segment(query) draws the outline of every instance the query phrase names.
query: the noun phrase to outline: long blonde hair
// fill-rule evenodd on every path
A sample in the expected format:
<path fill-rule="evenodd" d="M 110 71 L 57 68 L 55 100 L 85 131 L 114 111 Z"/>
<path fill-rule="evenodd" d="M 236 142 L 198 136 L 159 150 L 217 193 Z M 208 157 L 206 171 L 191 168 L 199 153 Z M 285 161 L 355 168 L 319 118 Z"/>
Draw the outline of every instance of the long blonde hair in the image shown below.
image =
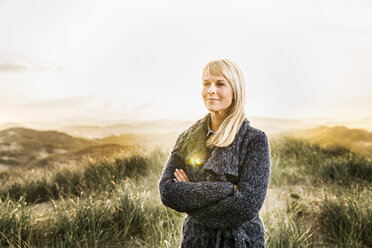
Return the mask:
<path fill-rule="evenodd" d="M 233 100 L 228 110 L 228 114 L 215 134 L 210 137 L 207 141 L 207 145 L 210 146 L 225 147 L 229 145 L 233 142 L 238 131 L 245 118 L 246 95 L 245 84 L 245 80 L 243 74 L 240 69 L 235 63 L 228 59 L 219 59 L 210 61 L 204 68 L 203 71 L 202 78 L 204 78 L 205 74 L 209 73 L 210 75 L 224 77 L 228 81 L 231 86 L 233 90 Z"/>

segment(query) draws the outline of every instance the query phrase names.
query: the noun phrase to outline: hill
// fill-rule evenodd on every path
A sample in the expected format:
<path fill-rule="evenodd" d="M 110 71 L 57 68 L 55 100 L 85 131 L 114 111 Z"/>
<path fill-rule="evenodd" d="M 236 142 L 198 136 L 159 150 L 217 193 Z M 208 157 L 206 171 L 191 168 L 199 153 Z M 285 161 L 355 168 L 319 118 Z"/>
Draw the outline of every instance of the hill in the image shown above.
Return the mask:
<path fill-rule="evenodd" d="M 32 162 L 28 167 L 30 168 L 39 167 L 47 167 L 58 166 L 71 163 L 78 162 L 85 158 L 93 158 L 112 157 L 118 154 L 124 156 L 132 153 L 139 148 L 135 146 L 126 146 L 115 144 L 104 144 L 102 145 L 97 145 L 81 149 L 82 150 L 73 151 L 60 154 L 51 155 L 43 159 Z"/>
<path fill-rule="evenodd" d="M 128 146 L 139 146 L 143 147 L 156 146 L 160 146 L 166 148 L 172 147 L 177 137 L 177 133 L 168 133 L 160 134 L 162 133 L 146 134 L 142 134 L 127 133 L 116 136 L 112 135 L 101 139 L 96 139 L 96 140 L 105 144 L 109 143 L 113 143 Z"/>
<path fill-rule="evenodd" d="M 81 149 L 98 144 L 98 142 L 81 138 L 77 138 L 61 132 L 49 130 L 50 131 L 41 131 L 25 128 L 12 128 L 0 131 L 0 163 L 3 167 L 7 166 L 28 165 L 32 161 L 40 160 L 52 155 L 61 154 Z"/>
<path fill-rule="evenodd" d="M 134 134 L 134 133 L 109 136 L 101 139 L 87 139 L 75 137 L 65 133 L 57 131 L 40 131 L 27 128 L 10 128 L 0 132 L 0 172 L 16 166 L 22 166 L 25 168 L 52 166 L 81 161 L 81 159 L 88 157 L 95 158 L 108 157 L 118 153 L 123 154 L 131 153 L 141 147 L 149 148 L 155 146 L 160 146 L 166 148 L 171 147 L 175 142 L 177 135 L 176 133 L 156 134 Z"/>
<path fill-rule="evenodd" d="M 296 137 L 308 139 L 319 144 L 323 147 L 336 146 L 343 146 L 351 149 L 356 152 L 363 154 L 367 154 L 372 155 L 372 133 L 364 129 L 354 129 L 348 128 L 344 126 L 336 126 L 332 127 L 324 126 L 320 126 L 315 128 L 309 129 L 300 129 L 291 131 L 283 132 L 282 134 L 292 135 Z"/>
<path fill-rule="evenodd" d="M 118 123 L 106 125 L 74 125 L 59 127 L 55 129 L 69 134 L 74 136 L 86 138 L 102 138 L 113 135 L 117 136 L 124 133 L 138 134 L 169 133 L 180 133 L 187 127 L 192 124 L 190 122 L 182 121 L 152 121 L 148 121 L 128 123 Z"/>

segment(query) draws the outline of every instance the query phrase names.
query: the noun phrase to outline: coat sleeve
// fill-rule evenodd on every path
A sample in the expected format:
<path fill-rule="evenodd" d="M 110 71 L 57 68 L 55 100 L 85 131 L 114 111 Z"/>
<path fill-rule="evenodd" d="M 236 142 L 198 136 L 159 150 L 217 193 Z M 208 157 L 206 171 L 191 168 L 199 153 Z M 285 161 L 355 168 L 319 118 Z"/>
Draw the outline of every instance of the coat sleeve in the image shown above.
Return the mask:
<path fill-rule="evenodd" d="M 258 213 L 261 208 L 264 201 L 268 186 L 270 174 L 270 154 L 267 136 L 263 131 L 262 133 L 254 138 L 249 144 L 247 148 L 248 150 L 244 162 L 240 178 L 238 184 L 238 188 L 233 195 L 226 198 L 216 203 L 193 211 L 187 212 L 188 214 L 202 224 L 213 229 L 229 229 L 240 226 L 245 222 L 254 218 Z"/>
<path fill-rule="evenodd" d="M 176 168 L 185 170 L 185 163 L 176 149 L 173 149 L 164 169 L 158 186 L 161 200 L 164 205 L 173 209 L 179 212 L 183 212 L 190 211 L 213 204 L 233 194 L 234 192 L 234 188 L 233 183 L 229 182 L 175 182 L 174 179 L 175 178 L 174 173 Z M 179 140 L 178 137 L 176 144 Z"/>

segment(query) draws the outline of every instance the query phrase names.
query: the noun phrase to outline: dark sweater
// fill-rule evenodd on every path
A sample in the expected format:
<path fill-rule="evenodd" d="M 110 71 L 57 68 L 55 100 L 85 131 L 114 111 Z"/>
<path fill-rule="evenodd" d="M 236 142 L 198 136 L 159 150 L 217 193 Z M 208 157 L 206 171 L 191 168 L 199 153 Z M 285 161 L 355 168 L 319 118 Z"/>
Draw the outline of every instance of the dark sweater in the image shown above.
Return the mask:
<path fill-rule="evenodd" d="M 166 164 L 159 182 L 159 192 L 164 205 L 177 211 L 187 213 L 182 229 L 182 241 L 179 247 L 186 248 L 196 247 L 207 248 L 209 244 L 213 244 L 216 248 L 236 247 L 265 247 L 264 234 L 265 230 L 258 214 L 264 201 L 270 177 L 270 154 L 267 136 L 264 132 L 251 126 L 246 118 L 243 122 L 232 144 L 226 147 L 215 147 L 209 157 L 205 146 L 207 129 L 212 114 L 208 113 L 205 117 L 199 120 L 178 136 L 176 143 Z M 176 168 L 185 170 L 190 182 L 174 182 L 174 172 Z M 238 184 L 238 189 L 234 190 L 233 184 Z"/>

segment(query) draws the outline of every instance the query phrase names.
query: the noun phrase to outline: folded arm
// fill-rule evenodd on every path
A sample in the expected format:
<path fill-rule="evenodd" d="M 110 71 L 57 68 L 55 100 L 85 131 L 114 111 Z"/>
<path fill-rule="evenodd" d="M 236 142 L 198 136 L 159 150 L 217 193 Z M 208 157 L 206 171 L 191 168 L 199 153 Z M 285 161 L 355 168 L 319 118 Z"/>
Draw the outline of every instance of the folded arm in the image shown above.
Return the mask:
<path fill-rule="evenodd" d="M 187 213 L 201 223 L 206 226 L 213 229 L 230 229 L 239 226 L 245 222 L 251 220 L 257 215 L 263 204 L 267 190 L 270 174 L 270 155 L 268 141 L 265 133 L 263 132 L 252 140 L 247 147 L 248 151 L 243 166 L 237 189 L 233 195 L 221 200 L 217 203 L 188 212 Z"/>
<path fill-rule="evenodd" d="M 208 206 L 221 200 L 233 194 L 234 192 L 234 188 L 233 183 L 229 182 L 174 182 L 174 173 L 176 168 L 185 170 L 185 164 L 177 150 L 173 150 L 168 160 L 162 173 L 162 176 L 159 182 L 159 189 L 161 200 L 164 205 L 173 209 L 179 212 L 193 211 L 202 207 Z"/>

